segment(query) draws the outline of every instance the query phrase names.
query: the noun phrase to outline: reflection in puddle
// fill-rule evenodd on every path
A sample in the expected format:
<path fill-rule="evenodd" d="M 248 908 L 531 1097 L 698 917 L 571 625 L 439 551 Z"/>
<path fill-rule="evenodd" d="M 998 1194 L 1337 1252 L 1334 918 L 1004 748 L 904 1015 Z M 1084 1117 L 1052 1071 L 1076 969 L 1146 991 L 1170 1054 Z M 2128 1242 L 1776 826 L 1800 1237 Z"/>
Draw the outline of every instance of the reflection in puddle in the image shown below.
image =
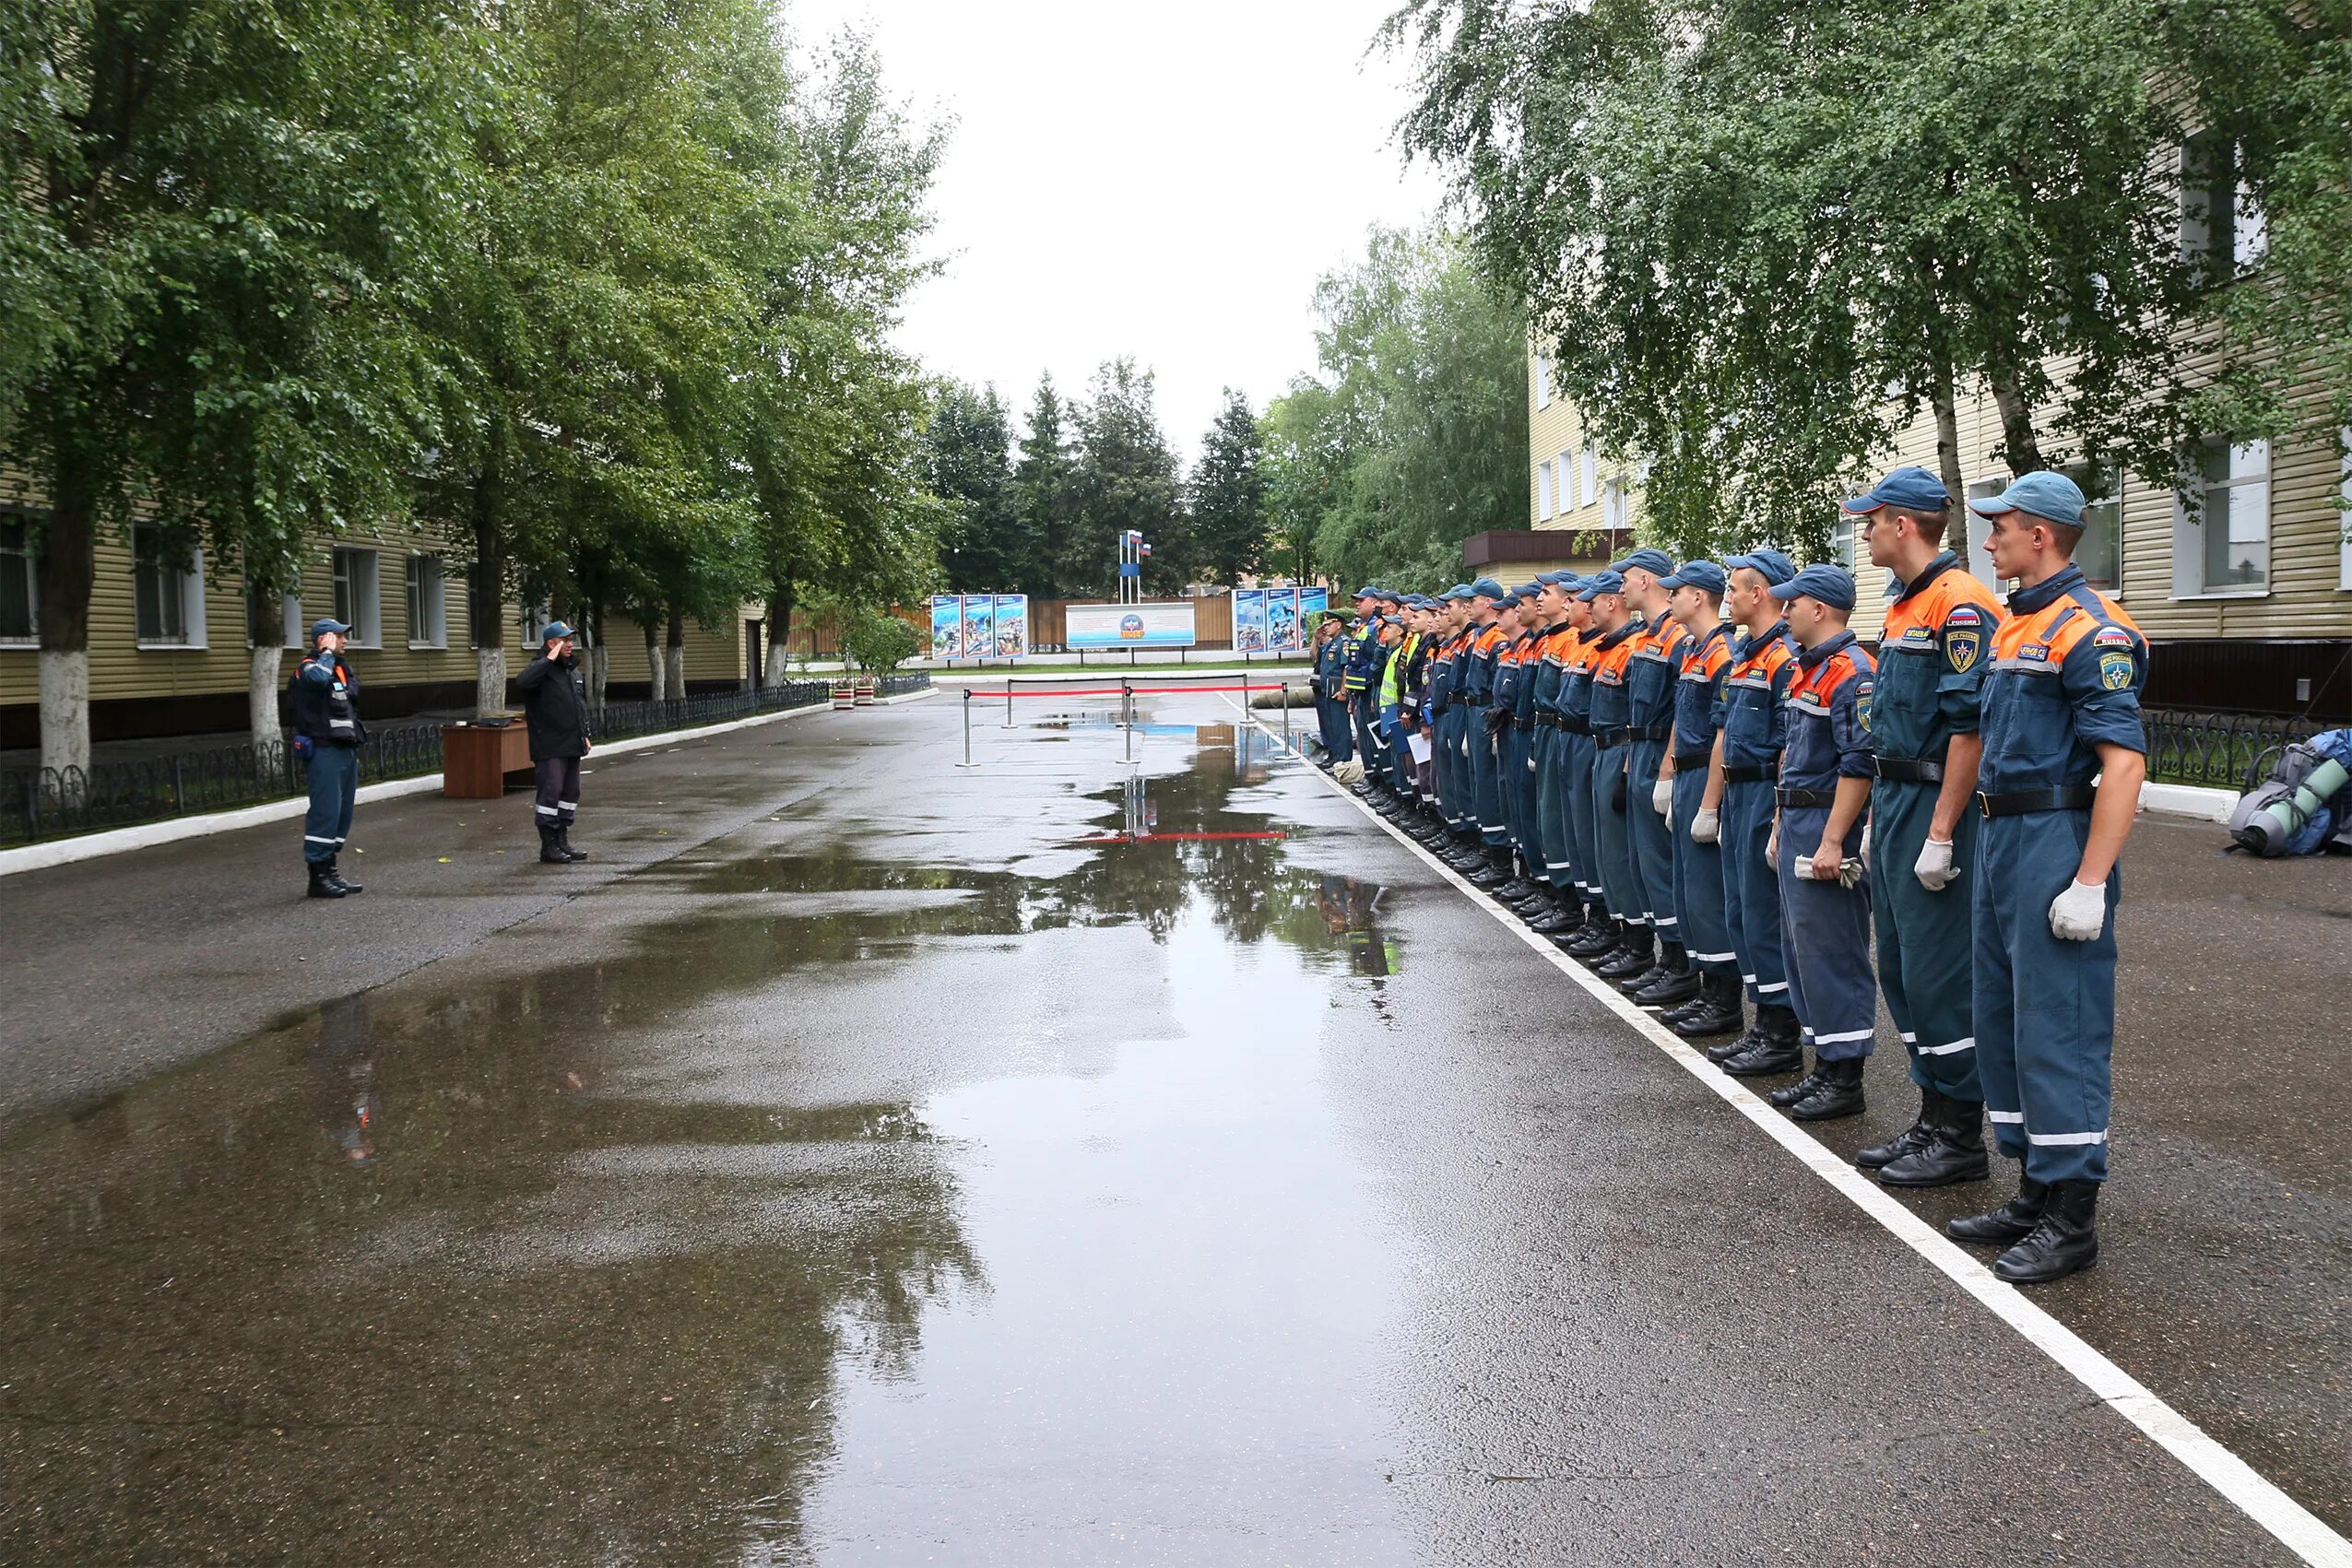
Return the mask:
<path fill-rule="evenodd" d="M 1011 1457 L 1121 1492 L 1120 1517 L 1198 1521 L 1206 1498 L 1246 1516 L 1279 1491 L 1349 1562 L 1389 1556 L 1357 1387 L 1387 1302 L 1370 1222 L 1317 1088 L 1319 1037 L 1336 978 L 1394 973 L 1377 886 L 1292 867 L 1279 839 L 1200 836 L 1065 853 L 1048 874 L 767 849 L 770 821 L 703 859 L 672 862 L 615 886 L 610 914 L 515 928 L 475 952 L 313 1013 L 0 1148 L 0 1559 L 18 1564 L 205 1561 L 687 1564 L 807 1561 L 820 1547 L 951 1528 L 874 1481 L 877 1462 L 950 1511 Z M 1143 796 L 1155 833 L 1252 834 L 1273 829 L 1235 798 L 1271 777 L 1252 727 L 1197 731 L 1191 768 L 1151 777 Z M 1207 1445 L 1216 1474 L 1144 1473 L 1170 1431 Z M 1072 1497 L 1005 1488 L 995 1501 L 1063 1521 Z M 1136 819 L 1126 787 L 1085 796 L 1104 830 Z M 1070 1009 L 1068 1025 L 988 1010 L 1016 994 Z"/>

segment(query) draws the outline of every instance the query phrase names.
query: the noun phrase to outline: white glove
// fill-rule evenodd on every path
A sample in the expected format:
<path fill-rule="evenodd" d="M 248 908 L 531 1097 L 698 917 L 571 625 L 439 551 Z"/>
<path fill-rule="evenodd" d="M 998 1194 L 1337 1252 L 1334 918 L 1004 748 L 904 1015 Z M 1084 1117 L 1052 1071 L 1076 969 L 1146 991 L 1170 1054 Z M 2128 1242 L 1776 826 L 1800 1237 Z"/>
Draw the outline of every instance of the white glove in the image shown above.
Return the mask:
<path fill-rule="evenodd" d="M 1813 879 L 1813 857 L 1806 855 L 1801 855 L 1792 862 L 1793 877 L 1802 881 Z"/>
<path fill-rule="evenodd" d="M 1536 773 L 1538 771 L 1538 766 L 1534 759 L 1531 758 L 1527 763 L 1527 771 L 1531 773 Z"/>
<path fill-rule="evenodd" d="M 1654 784 L 1650 802 L 1655 812 L 1662 817 L 1670 817 L 1672 806 L 1672 782 L 1671 778 L 1661 778 Z"/>
<path fill-rule="evenodd" d="M 1718 843 L 1720 835 L 1720 816 L 1717 808 L 1701 808 L 1695 813 L 1689 834 L 1695 843 L 1708 844 Z"/>
<path fill-rule="evenodd" d="M 2057 896 L 2051 907 L 2049 917 L 2051 928 L 2055 936 L 2064 940 L 2086 941 L 2097 938 L 2102 933 L 2106 916 L 2104 885 L 2086 885 L 2071 879 L 2069 886 Z"/>
<path fill-rule="evenodd" d="M 1777 873 L 1778 869 L 1777 859 L 1778 842 L 1777 822 L 1768 831 L 1767 843 L 1765 847 L 1765 858 L 1767 866 Z"/>
<path fill-rule="evenodd" d="M 1961 874 L 1955 863 L 1955 844 L 1950 841 L 1935 841 L 1931 838 L 1925 841 L 1914 867 L 1914 873 L 1923 887 L 1931 892 L 1940 892 Z"/>

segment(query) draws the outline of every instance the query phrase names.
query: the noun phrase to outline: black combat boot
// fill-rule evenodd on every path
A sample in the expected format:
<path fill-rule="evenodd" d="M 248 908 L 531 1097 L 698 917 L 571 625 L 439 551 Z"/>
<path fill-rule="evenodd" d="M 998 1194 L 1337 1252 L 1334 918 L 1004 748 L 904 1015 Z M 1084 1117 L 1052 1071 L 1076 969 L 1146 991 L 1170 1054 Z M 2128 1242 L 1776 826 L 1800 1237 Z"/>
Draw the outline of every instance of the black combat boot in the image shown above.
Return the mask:
<path fill-rule="evenodd" d="M 1619 980 L 1640 974 L 1653 962 L 1653 937 L 1647 925 L 1628 922 L 1619 949 L 1602 957 L 1593 964 L 1594 973 L 1605 979 Z"/>
<path fill-rule="evenodd" d="M 540 827 L 539 833 L 542 843 L 542 850 L 539 859 L 542 864 L 569 864 L 569 857 L 561 848 L 558 830 L 550 827 Z"/>
<path fill-rule="evenodd" d="M 1889 1186 L 1925 1187 L 1986 1180 L 1989 1175 L 1989 1159 L 1982 1137 L 1982 1104 L 1951 1098 L 1931 1092 L 1937 1104 L 1928 1142 L 1880 1168 L 1879 1180 Z"/>
<path fill-rule="evenodd" d="M 1786 1107 L 1791 1119 L 1807 1122 L 1844 1118 L 1861 1114 L 1865 1108 L 1863 1072 L 1865 1057 L 1849 1057 L 1825 1063 L 1820 1067 L 1821 1080 L 1813 1092 Z"/>
<path fill-rule="evenodd" d="M 1538 890 L 1535 884 L 1527 879 L 1522 870 L 1513 869 L 1507 879 L 1493 890 L 1493 896 L 1499 902 L 1517 906 L 1534 897 Z"/>
<path fill-rule="evenodd" d="M 1710 1061 L 1720 1066 L 1733 1057 L 1743 1054 L 1764 1043 L 1766 1036 L 1763 1032 L 1765 1021 L 1762 1004 L 1758 1004 L 1757 1017 L 1734 1039 L 1704 1048 L 1704 1053 Z M 1743 983 L 1743 999 L 1744 999 L 1744 986 Z"/>
<path fill-rule="evenodd" d="M 1862 1148 L 1855 1154 L 1855 1164 L 1864 1170 L 1878 1170 L 1925 1147 L 1932 1138 L 1943 1097 L 1933 1089 L 1921 1089 L 1920 1110 L 1913 1123 L 1885 1141 Z"/>
<path fill-rule="evenodd" d="M 1476 868 L 1465 873 L 1466 878 L 1482 890 L 1490 890 L 1498 887 L 1508 879 L 1508 851 L 1496 847 L 1489 847 L 1484 852 L 1483 863 Z"/>
<path fill-rule="evenodd" d="M 582 862 L 590 859 L 588 853 L 573 845 L 569 837 L 569 823 L 558 828 L 558 843 L 568 861 Z"/>
<path fill-rule="evenodd" d="M 1531 930 L 1548 937 L 1563 934 L 1576 929 L 1581 921 L 1581 909 L 1571 902 L 1563 890 L 1554 890 L 1549 895 L 1543 911 L 1529 922 Z"/>
<path fill-rule="evenodd" d="M 1623 924 L 1602 912 L 1597 920 L 1591 921 L 1566 945 L 1566 950 L 1578 960 L 1590 961 L 1618 949 L 1624 937 Z"/>
<path fill-rule="evenodd" d="M 1673 1008 L 1690 1001 L 1700 995 L 1703 985 L 1702 977 L 1688 958 L 1687 950 L 1680 942 L 1663 942 L 1658 977 L 1649 984 L 1633 990 L 1633 1000 L 1646 1007 Z"/>
<path fill-rule="evenodd" d="M 1945 1234 L 1956 1241 L 1979 1244 L 2008 1246 L 2031 1235 L 2039 1224 L 2050 1202 L 2051 1186 L 2021 1173 L 2017 1195 L 2001 1207 L 1987 1213 L 1954 1219 L 1945 1225 Z"/>
<path fill-rule="evenodd" d="M 350 881 L 339 872 L 339 855 L 330 855 L 325 864 L 326 877 L 346 895 L 355 895 L 363 892 L 363 885 Z"/>
<path fill-rule="evenodd" d="M 1485 864 L 1483 849 L 1479 844 L 1474 833 L 1465 834 L 1458 831 L 1451 831 L 1451 841 L 1448 848 L 1440 852 L 1440 857 L 1452 868 L 1465 873 L 1483 867 Z"/>
<path fill-rule="evenodd" d="M 2030 1234 L 2001 1255 L 1992 1266 L 1995 1276 L 2015 1285 L 2051 1282 L 2093 1266 L 2097 1262 L 2096 1209 L 2101 1183 L 2076 1179 L 2050 1184 L 2048 1199 L 2039 1222 Z"/>
<path fill-rule="evenodd" d="M 1811 1094 L 1823 1083 L 1826 1065 L 1815 1055 L 1814 1067 L 1793 1082 L 1768 1092 L 1764 1098 L 1776 1109 L 1785 1109 Z"/>
<path fill-rule="evenodd" d="M 331 878 L 324 862 L 307 863 L 308 881 L 307 897 L 321 899 L 339 899 L 347 896 L 342 887 Z"/>
<path fill-rule="evenodd" d="M 1740 1032 L 1744 1020 L 1741 978 L 1735 972 L 1709 972 L 1702 974 L 1700 995 L 1673 1017 L 1670 1027 L 1681 1037 L 1691 1038 Z"/>
<path fill-rule="evenodd" d="M 1765 1077 L 1792 1071 L 1802 1067 L 1804 1059 L 1800 1029 L 1794 1011 L 1787 1007 L 1760 1004 L 1755 1032 L 1759 1038 L 1757 1044 L 1720 1064 L 1726 1072 L 1736 1077 Z"/>

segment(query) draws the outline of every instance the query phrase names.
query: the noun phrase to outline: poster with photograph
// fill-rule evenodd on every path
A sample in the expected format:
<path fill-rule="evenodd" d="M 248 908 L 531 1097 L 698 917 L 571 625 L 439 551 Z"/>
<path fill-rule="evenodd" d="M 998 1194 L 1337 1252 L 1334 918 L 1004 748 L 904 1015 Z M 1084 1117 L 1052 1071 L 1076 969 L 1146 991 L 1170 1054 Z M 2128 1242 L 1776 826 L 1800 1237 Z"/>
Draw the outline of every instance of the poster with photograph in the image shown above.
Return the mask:
<path fill-rule="evenodd" d="M 963 600 L 963 616 L 964 656 L 977 658 L 992 656 L 994 640 L 993 596 L 988 595 L 965 595 Z"/>
<path fill-rule="evenodd" d="M 1028 596 L 1024 595 L 1001 595 L 993 596 L 994 652 L 999 657 L 1022 657 L 1028 653 Z"/>
<path fill-rule="evenodd" d="M 1236 652 L 1264 651 L 1267 646 L 1266 592 L 1259 589 L 1240 589 L 1233 594 L 1233 646 Z"/>
<path fill-rule="evenodd" d="M 1066 646 L 1073 651 L 1145 647 L 1190 648 L 1196 642 L 1195 607 L 1191 600 L 1120 605 L 1071 605 L 1067 609 Z"/>
<path fill-rule="evenodd" d="M 947 660 L 962 656 L 963 640 L 963 601 L 960 595 L 938 595 L 931 598 L 931 659 Z"/>
<path fill-rule="evenodd" d="M 1302 634 L 1297 605 L 1297 591 L 1294 588 L 1266 589 L 1265 616 L 1267 646 L 1271 650 L 1282 651 L 1295 649 L 1302 644 Z"/>
<path fill-rule="evenodd" d="M 1329 589 L 1317 587 L 1298 589 L 1298 611 L 1303 641 L 1305 630 L 1309 624 L 1311 618 L 1327 612 L 1329 608 Z"/>

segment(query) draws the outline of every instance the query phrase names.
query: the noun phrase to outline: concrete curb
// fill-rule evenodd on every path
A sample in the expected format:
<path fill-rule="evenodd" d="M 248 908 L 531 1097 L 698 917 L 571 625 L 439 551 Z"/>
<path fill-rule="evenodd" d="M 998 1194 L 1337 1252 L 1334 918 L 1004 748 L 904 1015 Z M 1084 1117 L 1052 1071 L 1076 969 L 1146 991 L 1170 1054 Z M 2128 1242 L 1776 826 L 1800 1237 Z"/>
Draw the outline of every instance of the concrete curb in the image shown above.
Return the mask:
<path fill-rule="evenodd" d="M 2228 823 L 2240 796 L 2237 792 L 2207 787 L 2144 784 L 2139 803 L 2143 811 Z"/>
<path fill-rule="evenodd" d="M 254 806 L 138 825 L 0 851 L 0 877 L 302 817 L 309 803 L 297 796 Z M 711 737 L 815 713 L 834 712 L 827 702 L 696 728 L 631 737 L 598 748 L 593 756 L 615 755 Z M 442 786 L 442 775 L 431 774 L 362 786 L 355 795 L 361 804 L 438 791 Z M 874 705 L 894 705 L 937 695 L 937 688 L 877 699 Z"/>

